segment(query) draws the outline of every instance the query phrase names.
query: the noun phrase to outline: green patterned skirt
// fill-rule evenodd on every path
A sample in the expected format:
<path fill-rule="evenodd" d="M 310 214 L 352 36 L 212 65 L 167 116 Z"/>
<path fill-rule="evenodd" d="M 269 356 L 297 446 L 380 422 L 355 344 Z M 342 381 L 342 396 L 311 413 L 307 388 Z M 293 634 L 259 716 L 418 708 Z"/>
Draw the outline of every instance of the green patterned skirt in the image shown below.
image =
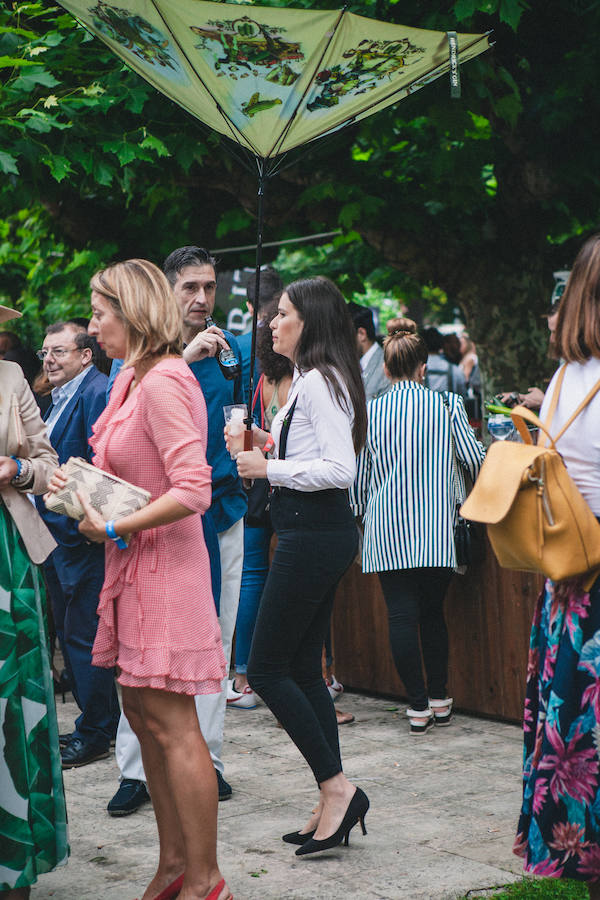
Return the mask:
<path fill-rule="evenodd" d="M 36 566 L 31 563 L 17 529 L 0 500 L 0 891 L 29 886 L 36 882 L 38 876 L 66 862 L 68 855 L 66 815 L 53 688 L 50 664 L 42 578 Z"/>

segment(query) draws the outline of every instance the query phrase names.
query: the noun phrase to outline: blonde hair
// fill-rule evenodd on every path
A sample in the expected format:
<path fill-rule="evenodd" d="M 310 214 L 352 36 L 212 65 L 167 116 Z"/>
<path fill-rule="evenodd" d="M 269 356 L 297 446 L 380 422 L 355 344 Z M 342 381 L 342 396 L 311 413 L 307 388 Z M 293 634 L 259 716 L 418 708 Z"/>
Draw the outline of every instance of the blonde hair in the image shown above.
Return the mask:
<path fill-rule="evenodd" d="M 417 327 L 414 321 L 405 317 L 398 317 L 387 321 L 388 336 L 384 341 L 384 359 L 387 370 L 393 379 L 404 379 L 413 377 L 418 367 L 426 363 L 428 358 L 428 350 L 422 337 L 417 334 Z"/>
<path fill-rule="evenodd" d="M 389 319 L 386 326 L 387 328 L 388 335 L 392 335 L 400 332 L 415 333 L 417 332 L 417 326 L 415 321 L 407 317 L 401 316 Z"/>
<path fill-rule="evenodd" d="M 127 354 L 123 365 L 132 366 L 149 357 L 161 355 L 182 355 L 182 314 L 172 289 L 166 277 L 159 268 L 147 260 L 132 259 L 111 266 L 96 273 L 90 281 L 91 289 L 99 293 L 109 301 L 114 311 L 123 321 L 127 336 Z"/>

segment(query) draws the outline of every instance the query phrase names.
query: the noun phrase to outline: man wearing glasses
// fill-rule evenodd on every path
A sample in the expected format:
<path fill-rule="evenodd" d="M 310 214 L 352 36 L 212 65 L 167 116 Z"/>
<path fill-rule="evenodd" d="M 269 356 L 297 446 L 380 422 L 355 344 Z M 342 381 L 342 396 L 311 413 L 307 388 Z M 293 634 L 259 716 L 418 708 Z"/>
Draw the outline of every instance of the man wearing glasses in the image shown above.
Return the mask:
<path fill-rule="evenodd" d="M 104 544 L 87 544 L 80 532 L 76 521 L 47 510 L 41 497 L 36 497 L 37 508 L 59 545 L 43 565 L 58 636 L 75 699 L 81 711 L 72 733 L 61 737 L 62 768 L 81 766 L 108 755 L 110 743 L 116 732 L 120 710 L 112 671 L 92 666 L 91 653 L 97 627 L 96 609 L 104 577 Z M 42 350 L 37 352 L 52 388 L 52 404 L 44 416 L 50 440 L 62 464 L 72 455 L 91 461 L 91 449 L 88 442 L 93 426 L 105 407 L 107 378 L 93 364 L 93 342 L 82 325 L 60 322 L 48 327 Z"/>

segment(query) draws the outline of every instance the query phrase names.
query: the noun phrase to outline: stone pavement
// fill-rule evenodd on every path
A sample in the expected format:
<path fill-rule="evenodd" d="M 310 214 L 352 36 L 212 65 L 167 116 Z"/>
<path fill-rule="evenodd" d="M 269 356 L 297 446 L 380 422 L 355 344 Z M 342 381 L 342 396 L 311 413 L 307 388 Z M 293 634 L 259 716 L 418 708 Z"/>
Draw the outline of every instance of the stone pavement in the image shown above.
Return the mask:
<path fill-rule="evenodd" d="M 520 800 L 521 733 L 517 726 L 457 715 L 451 727 L 434 730 L 421 739 L 408 736 L 404 704 L 345 693 L 339 707 L 356 715 L 356 723 L 339 728 L 346 774 L 368 793 L 372 806 L 366 818 L 367 836 L 363 838 L 358 825 L 351 833 L 350 844 L 312 858 L 296 859 L 293 847 L 282 842 L 281 834 L 300 827 L 316 800 L 316 790 L 307 766 L 266 708 L 227 711 L 225 754 L 226 776 L 235 790 L 231 800 L 219 804 L 219 864 L 237 900 L 445 900 L 513 881 L 521 874 L 521 864 L 511 851 Z M 112 753 L 110 758 L 64 774 L 70 824 L 71 857 L 67 866 L 40 878 L 31 900 L 135 900 L 151 877 L 156 859 L 155 827 L 150 804 L 126 818 L 110 818 L 104 809 L 117 786 L 118 770 Z M 70 731 L 77 710 L 69 694 L 65 704 L 58 702 L 60 731 Z"/>

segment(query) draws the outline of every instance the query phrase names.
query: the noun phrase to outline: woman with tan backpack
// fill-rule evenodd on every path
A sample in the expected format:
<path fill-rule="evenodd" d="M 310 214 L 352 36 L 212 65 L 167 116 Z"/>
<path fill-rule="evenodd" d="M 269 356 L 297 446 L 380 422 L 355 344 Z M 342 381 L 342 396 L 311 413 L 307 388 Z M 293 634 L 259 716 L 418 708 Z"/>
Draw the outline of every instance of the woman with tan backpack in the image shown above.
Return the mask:
<path fill-rule="evenodd" d="M 561 581 L 546 580 L 533 616 L 524 722 L 525 741 L 523 802 L 514 852 L 524 857 L 524 869 L 530 874 L 589 881 L 590 898 L 600 898 L 600 795 L 600 577 L 587 576 Z M 555 337 L 556 351 L 564 362 L 552 380 L 542 405 L 540 420 L 551 418 L 550 432 L 572 478 L 594 515 L 600 519 L 600 233 L 587 240 L 577 257 L 561 302 Z M 586 404 L 566 429 L 567 422 L 585 400 Z"/>

